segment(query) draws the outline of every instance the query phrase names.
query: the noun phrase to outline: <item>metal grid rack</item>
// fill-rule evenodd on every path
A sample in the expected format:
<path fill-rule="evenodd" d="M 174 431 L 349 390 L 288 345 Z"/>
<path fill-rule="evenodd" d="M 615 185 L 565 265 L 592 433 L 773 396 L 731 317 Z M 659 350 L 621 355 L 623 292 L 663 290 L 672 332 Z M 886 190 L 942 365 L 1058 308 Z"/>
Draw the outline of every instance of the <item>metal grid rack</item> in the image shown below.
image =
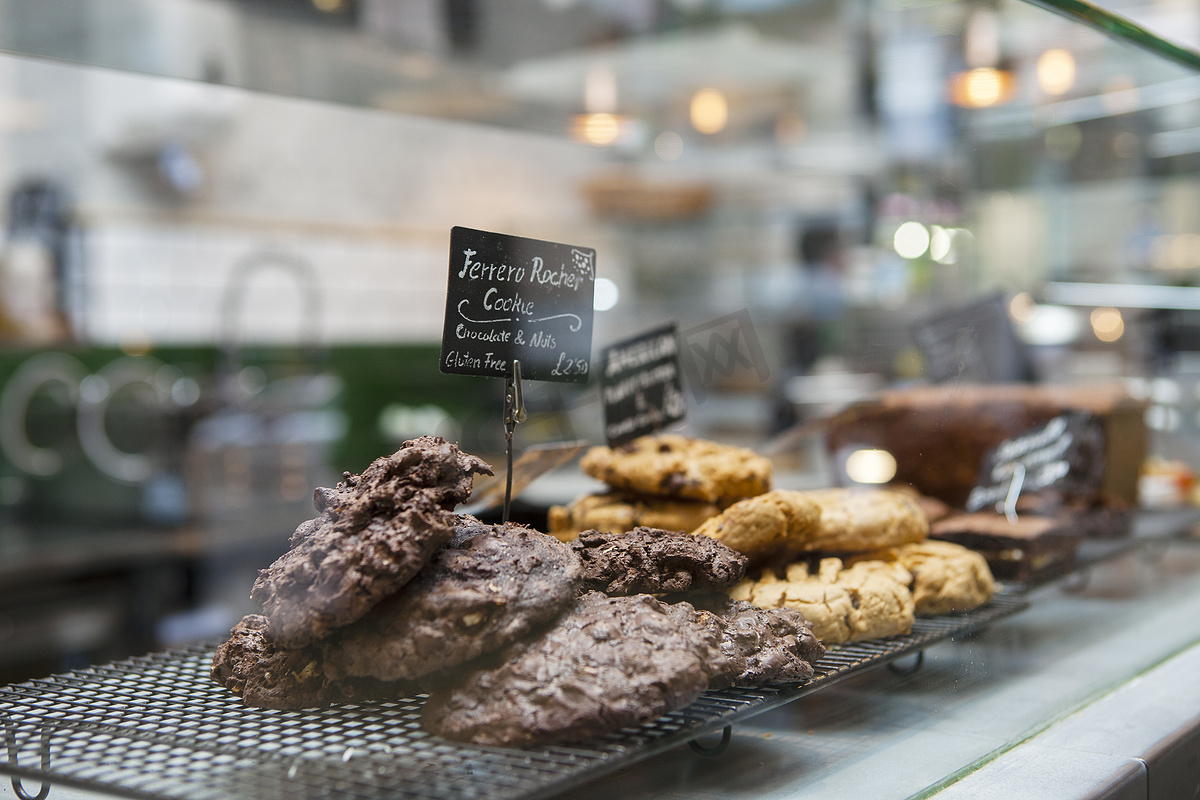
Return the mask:
<path fill-rule="evenodd" d="M 200 647 L 149 655 L 0 689 L 0 720 L 3 724 L 7 759 L 0 761 L 0 773 L 9 773 L 22 800 L 44 800 L 51 782 L 128 797 L 191 800 L 338 798 L 545 798 L 790 701 L 849 676 L 955 636 L 973 632 L 1028 606 L 1026 599 L 1000 594 L 988 605 L 967 613 L 918 619 L 911 634 L 830 648 L 810 682 L 793 686 L 708 692 L 690 706 L 641 726 L 576 744 L 522 749 L 491 748 L 450 743 L 419 729 L 421 698 L 301 711 L 250 709 L 208 677 L 214 648 Z"/>

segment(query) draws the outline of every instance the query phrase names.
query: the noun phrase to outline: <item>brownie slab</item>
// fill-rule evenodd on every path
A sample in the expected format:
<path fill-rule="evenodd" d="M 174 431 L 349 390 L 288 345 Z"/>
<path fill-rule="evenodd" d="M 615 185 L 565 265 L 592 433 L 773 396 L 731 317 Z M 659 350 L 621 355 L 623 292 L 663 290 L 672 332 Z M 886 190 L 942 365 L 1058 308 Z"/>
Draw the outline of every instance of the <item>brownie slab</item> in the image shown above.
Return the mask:
<path fill-rule="evenodd" d="M 1069 570 L 1074 562 L 1077 549 L 1084 536 L 1071 517 L 1053 517 L 1022 515 L 1012 522 L 999 513 L 978 512 L 953 516 L 932 524 L 930 534 L 931 538 L 955 543 L 982 553 L 994 577 L 1001 580 L 1026 581 Z"/>

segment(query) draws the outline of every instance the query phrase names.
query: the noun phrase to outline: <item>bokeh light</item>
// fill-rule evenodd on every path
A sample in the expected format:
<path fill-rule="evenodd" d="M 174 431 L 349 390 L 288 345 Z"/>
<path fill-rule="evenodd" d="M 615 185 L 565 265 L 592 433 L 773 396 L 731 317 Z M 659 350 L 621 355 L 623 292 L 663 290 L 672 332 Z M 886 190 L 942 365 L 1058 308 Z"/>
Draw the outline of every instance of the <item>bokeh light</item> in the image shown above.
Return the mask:
<path fill-rule="evenodd" d="M 877 449 L 861 449 L 850 453 L 846 460 L 845 469 L 847 477 L 858 483 L 869 484 L 885 484 L 893 479 L 897 470 L 897 463 L 895 458 L 889 451 Z"/>
<path fill-rule="evenodd" d="M 723 93 L 716 89 L 707 88 L 697 91 L 693 96 L 690 103 L 690 119 L 694 128 L 702 134 L 715 134 L 724 129 L 728 121 L 728 103 Z"/>
<path fill-rule="evenodd" d="M 923 255 L 930 246 L 930 233 L 922 223 L 910 221 L 901 224 L 897 229 L 893 238 L 893 245 L 895 252 L 903 258 L 914 259 Z"/>
<path fill-rule="evenodd" d="M 1067 50 L 1056 48 L 1044 52 L 1037 61 L 1036 70 L 1038 85 L 1047 95 L 1058 96 L 1066 93 L 1074 85 L 1076 72 L 1074 58 Z"/>
<path fill-rule="evenodd" d="M 1090 315 L 1090 322 L 1095 336 L 1100 340 L 1107 343 L 1115 342 L 1122 337 L 1125 327 L 1123 317 L 1118 309 L 1111 307 L 1101 307 L 1093 310 Z"/>

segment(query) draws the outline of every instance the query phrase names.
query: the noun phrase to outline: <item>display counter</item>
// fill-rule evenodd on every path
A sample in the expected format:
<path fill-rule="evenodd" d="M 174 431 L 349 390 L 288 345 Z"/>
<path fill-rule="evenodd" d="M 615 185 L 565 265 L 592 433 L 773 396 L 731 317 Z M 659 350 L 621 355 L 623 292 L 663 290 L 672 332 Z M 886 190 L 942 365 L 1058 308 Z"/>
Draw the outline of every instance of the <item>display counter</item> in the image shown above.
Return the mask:
<path fill-rule="evenodd" d="M 585 798 L 1191 797 L 1198 783 L 1196 737 L 1200 735 L 1200 539 L 1194 538 L 1195 513 L 1156 513 L 1140 518 L 1136 533 L 1140 546 L 1023 594 L 1029 607 L 970 634 L 856 673 L 801 698 L 734 724 L 732 735 L 722 749 L 718 734 L 705 734 L 694 749 L 679 747 L 642 759 L 637 746 L 612 747 L 590 780 L 570 793 Z M 285 761 L 294 766 L 279 790 L 302 791 L 306 779 L 364 759 L 364 769 L 379 769 L 371 782 L 344 785 L 345 796 L 410 796 L 404 770 L 427 767 L 446 745 L 424 739 L 428 763 L 415 751 L 398 745 L 411 731 L 393 731 L 353 711 L 268 712 L 209 704 L 213 735 L 290 724 L 312 732 L 292 739 L 281 734 L 275 747 L 292 749 Z M 0 770 L 25 773 L 18 783 L 29 797 L 37 794 L 37 730 L 65 729 L 88 719 L 60 722 L 50 703 L 41 721 L 0 698 L 0 710 L 20 718 L 9 723 L 10 757 Z M 197 671 L 195 686 L 205 686 L 204 654 L 140 665 L 137 669 L 117 665 L 108 671 L 161 674 L 163 697 L 176 693 L 175 673 Z M 549 773 L 540 785 L 496 784 L 463 793 L 452 775 L 446 776 L 445 796 L 553 797 L 563 789 Z M 56 759 L 85 758 L 90 747 L 112 747 L 113 738 L 88 740 L 88 724 L 79 724 L 81 733 L 50 733 L 49 775 L 54 778 Z M 175 782 L 148 778 L 123 786 L 119 781 L 105 787 L 115 794 L 203 797 L 213 788 L 195 779 L 187 792 Z M 189 757 L 165 740 L 182 733 L 151 710 L 141 731 L 129 735 L 130 747 L 144 737 L 169 765 L 172 751 L 181 764 Z M 249 796 L 282 767 L 268 756 L 248 754 L 233 775 Z M 132 694 L 115 708 L 111 696 L 97 688 L 93 720 L 119 720 L 159 701 Z M 488 748 L 461 748 L 461 763 L 485 776 L 498 760 L 521 754 Z M 50 797 L 74 797 L 79 787 L 99 788 L 77 770 Z M 573 747 L 531 748 L 525 762 L 540 763 L 541 758 L 573 759 Z M 344 747 L 323 739 L 323 728 L 364 742 Z M 112 781 L 113 762 L 98 763 L 93 772 L 99 782 Z M 227 788 L 230 775 L 224 764 L 214 765 L 211 777 Z M 89 673 L 48 681 L 87 687 Z M 325 724 L 303 724 L 299 714 L 318 714 Z"/>
<path fill-rule="evenodd" d="M 685 749 L 625 771 L 582 796 L 646 798 L 832 798 L 989 797 L 1193 797 L 1200 784 L 1196 742 L 1200 728 L 1200 632 L 1200 541 L 1135 552 L 1089 570 L 1085 583 L 1079 574 L 1031 592 L 1029 609 L 965 640 L 942 643 L 926 651 L 922 664 L 905 663 L 856 678 L 736 727 L 728 749 L 717 759 L 701 759 Z"/>

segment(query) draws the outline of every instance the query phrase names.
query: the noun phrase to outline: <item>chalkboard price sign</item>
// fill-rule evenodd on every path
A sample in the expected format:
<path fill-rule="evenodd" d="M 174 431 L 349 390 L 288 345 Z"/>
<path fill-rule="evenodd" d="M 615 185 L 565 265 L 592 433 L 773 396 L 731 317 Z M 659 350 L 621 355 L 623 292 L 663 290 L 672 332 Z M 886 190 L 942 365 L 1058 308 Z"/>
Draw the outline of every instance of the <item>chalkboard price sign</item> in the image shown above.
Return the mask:
<path fill-rule="evenodd" d="M 968 511 L 976 511 L 1008 501 L 1015 501 L 1015 495 L 1052 489 L 1068 496 L 1075 494 L 1086 496 L 1095 492 L 1102 478 L 1104 467 L 1104 435 L 1099 422 L 1087 412 L 1071 411 L 1055 417 L 1045 424 L 1032 429 L 1017 437 L 1003 441 L 988 453 L 981 466 L 978 483 L 971 492 L 965 506 Z"/>
<path fill-rule="evenodd" d="M 685 406 L 682 391 L 677 331 L 672 324 L 623 341 L 606 348 L 600 378 L 600 389 L 604 407 L 606 438 L 610 446 L 615 447 L 643 435 L 655 432 L 685 418 Z"/>
<path fill-rule="evenodd" d="M 967 381 L 974 382 L 1000 382 L 1026 380 L 1030 374 L 1027 355 L 1014 334 L 1002 294 L 996 293 L 966 305 L 943 310 L 915 325 L 912 331 L 914 340 L 926 360 L 928 377 L 935 382 Z"/>
<path fill-rule="evenodd" d="M 580 247 L 454 226 L 451 232 L 447 297 L 441 353 L 441 372 L 506 378 L 512 375 L 512 359 L 520 360 L 523 379 L 586 384 L 589 377 L 595 276 L 595 249 Z"/>

